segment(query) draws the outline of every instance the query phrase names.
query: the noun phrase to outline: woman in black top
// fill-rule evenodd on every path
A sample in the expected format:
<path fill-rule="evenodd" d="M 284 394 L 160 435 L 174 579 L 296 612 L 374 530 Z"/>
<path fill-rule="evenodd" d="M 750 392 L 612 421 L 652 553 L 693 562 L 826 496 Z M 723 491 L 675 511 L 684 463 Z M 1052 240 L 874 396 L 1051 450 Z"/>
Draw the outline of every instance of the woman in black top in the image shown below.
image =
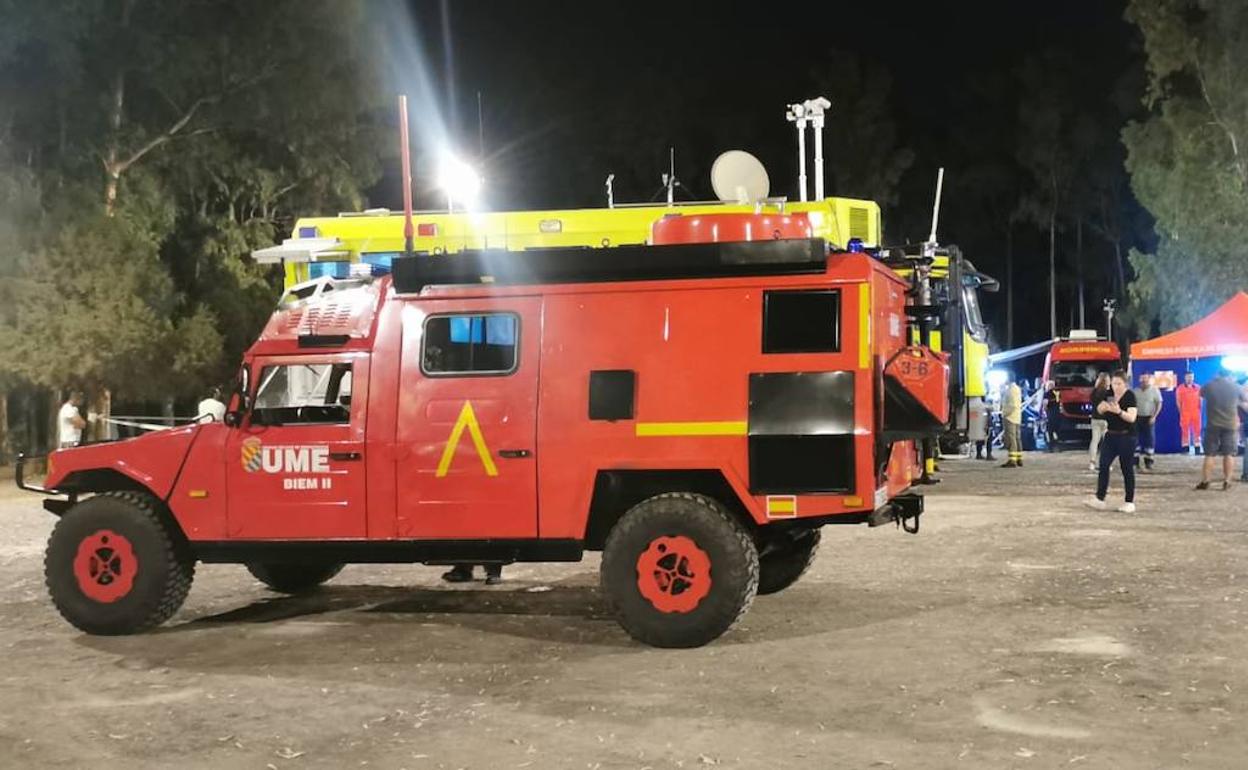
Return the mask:
<path fill-rule="evenodd" d="M 1110 383 L 1111 391 L 1095 408 L 1107 423 L 1107 431 L 1100 448 L 1098 481 L 1095 497 L 1085 501 L 1085 505 L 1097 510 L 1104 510 L 1110 472 L 1115 458 L 1119 461 L 1125 488 L 1125 502 L 1116 510 L 1127 513 L 1135 513 L 1134 496 L 1135 487 L 1134 462 L 1137 411 L 1135 398 L 1129 387 L 1126 373 L 1120 370 L 1113 373 Z"/>

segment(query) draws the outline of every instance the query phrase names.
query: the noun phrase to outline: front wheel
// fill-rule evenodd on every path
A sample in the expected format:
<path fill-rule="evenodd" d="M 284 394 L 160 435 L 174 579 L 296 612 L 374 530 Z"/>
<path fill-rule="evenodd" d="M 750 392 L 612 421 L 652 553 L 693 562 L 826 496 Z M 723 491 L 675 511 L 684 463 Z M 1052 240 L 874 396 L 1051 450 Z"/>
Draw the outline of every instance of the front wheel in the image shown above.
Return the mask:
<path fill-rule="evenodd" d="M 339 573 L 344 565 L 340 563 L 262 562 L 251 562 L 246 564 L 248 571 L 257 579 L 271 589 L 280 593 L 295 594 L 308 592 L 331 579 Z"/>
<path fill-rule="evenodd" d="M 747 610 L 758 588 L 759 560 L 753 540 L 741 524 L 715 500 L 698 494 L 670 493 L 649 498 L 627 511 L 612 529 L 604 547 L 601 569 L 601 586 L 620 624 L 633 639 L 658 647 L 684 648 L 702 646 L 728 631 Z"/>
<path fill-rule="evenodd" d="M 157 626 L 172 616 L 184 602 L 193 579 L 194 563 L 180 535 L 159 510 L 160 502 L 149 495 L 129 492 L 97 495 L 74 505 L 55 525 L 45 554 L 45 577 L 53 603 L 68 622 L 86 633 L 105 635 L 131 634 Z"/>
<path fill-rule="evenodd" d="M 760 556 L 760 575 L 758 591 L 759 595 L 773 594 L 783 590 L 795 583 L 810 567 L 816 555 L 821 538 L 821 529 L 812 529 L 793 539 L 786 538 L 775 543 Z"/>

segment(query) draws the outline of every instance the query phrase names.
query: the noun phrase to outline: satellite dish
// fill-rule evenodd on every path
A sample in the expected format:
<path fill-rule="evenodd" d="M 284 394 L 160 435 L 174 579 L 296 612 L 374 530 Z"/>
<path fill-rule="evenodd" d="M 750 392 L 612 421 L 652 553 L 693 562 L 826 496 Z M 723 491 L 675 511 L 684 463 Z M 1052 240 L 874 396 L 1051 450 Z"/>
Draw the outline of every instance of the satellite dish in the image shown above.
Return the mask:
<path fill-rule="evenodd" d="M 746 204 L 767 198 L 769 192 L 769 177 L 763 164 L 753 155 L 741 150 L 730 150 L 723 153 L 714 161 L 711 171 L 711 180 L 713 189 L 719 201 Z"/>

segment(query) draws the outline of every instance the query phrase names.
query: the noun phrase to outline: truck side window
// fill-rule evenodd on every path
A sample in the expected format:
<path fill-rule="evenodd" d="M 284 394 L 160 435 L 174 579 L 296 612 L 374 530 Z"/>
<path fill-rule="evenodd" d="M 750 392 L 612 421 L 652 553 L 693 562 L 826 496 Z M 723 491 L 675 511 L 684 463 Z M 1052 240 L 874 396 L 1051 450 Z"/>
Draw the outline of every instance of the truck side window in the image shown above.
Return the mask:
<path fill-rule="evenodd" d="M 301 363 L 297 364 L 265 366 L 262 371 L 252 413 L 254 423 L 266 425 L 313 424 L 347 424 L 350 419 L 352 369 L 350 363 Z"/>
<path fill-rule="evenodd" d="M 517 366 L 517 354 L 519 327 L 518 316 L 508 313 L 431 316 L 425 323 L 421 366 L 424 373 L 430 375 L 505 375 L 514 372 Z"/>
<path fill-rule="evenodd" d="M 840 290 L 803 290 L 799 291 L 764 291 L 762 353 L 831 353 L 840 351 Z"/>

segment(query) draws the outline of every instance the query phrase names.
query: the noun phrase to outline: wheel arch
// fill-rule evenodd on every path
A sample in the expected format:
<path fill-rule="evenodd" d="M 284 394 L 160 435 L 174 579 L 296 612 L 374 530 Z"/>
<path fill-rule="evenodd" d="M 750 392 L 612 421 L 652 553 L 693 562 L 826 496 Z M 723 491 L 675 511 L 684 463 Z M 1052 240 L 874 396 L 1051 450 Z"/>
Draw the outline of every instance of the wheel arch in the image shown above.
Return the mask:
<path fill-rule="evenodd" d="M 70 472 L 57 486 L 57 490 L 77 495 L 88 493 L 119 492 L 133 492 L 151 495 L 157 499 L 161 499 L 146 484 L 114 468 L 101 467 L 75 470 Z"/>
<path fill-rule="evenodd" d="M 758 524 L 740 496 L 719 469 L 672 469 L 628 470 L 598 470 L 595 480 L 584 537 L 584 547 L 588 550 L 602 550 L 607 537 L 615 523 L 633 506 L 651 497 L 668 492 L 684 492 L 704 495 L 718 501 L 752 534 L 756 533 Z"/>
<path fill-rule="evenodd" d="M 77 502 L 97 496 L 106 495 L 122 498 L 147 509 L 170 528 L 171 533 L 184 544 L 189 542 L 185 531 L 165 500 L 143 483 L 114 469 L 108 468 L 76 470 L 68 474 L 57 490 L 70 493 L 70 502 L 58 516 L 72 509 L 72 502 Z"/>

